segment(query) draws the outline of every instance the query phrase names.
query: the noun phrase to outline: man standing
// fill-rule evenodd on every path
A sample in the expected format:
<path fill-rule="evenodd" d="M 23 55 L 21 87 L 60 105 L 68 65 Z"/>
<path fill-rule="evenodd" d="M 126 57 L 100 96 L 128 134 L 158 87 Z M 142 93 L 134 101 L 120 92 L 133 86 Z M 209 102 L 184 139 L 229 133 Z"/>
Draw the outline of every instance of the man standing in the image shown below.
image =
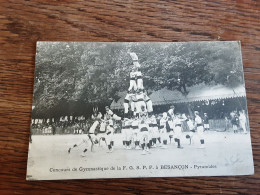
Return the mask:
<path fill-rule="evenodd" d="M 113 118 L 112 120 L 111 116 L 109 116 L 107 117 L 108 123 L 106 134 L 107 134 L 106 138 L 106 141 L 108 145 L 108 151 L 106 152 L 110 153 L 113 152 L 114 140 L 114 127 Z"/>
<path fill-rule="evenodd" d="M 160 127 L 159 125 L 161 137 L 163 141 L 163 145 L 162 148 L 165 149 L 167 148 L 167 132 L 166 125 L 168 118 L 166 111 L 165 113 L 164 111 L 163 116 L 160 120 Z"/>
<path fill-rule="evenodd" d="M 190 146 L 193 142 L 193 136 L 195 132 L 194 121 L 191 117 L 191 116 L 188 115 L 187 126 L 188 124 L 189 132 L 186 136 L 186 138 L 190 140 Z"/>
<path fill-rule="evenodd" d="M 152 115 L 149 119 L 149 134 L 150 140 L 149 138 L 150 147 L 156 147 L 156 140 L 158 136 L 159 138 L 159 135 L 157 123 L 156 119 L 154 115 Z"/>
<path fill-rule="evenodd" d="M 144 89 L 143 84 L 143 76 L 140 70 L 137 70 L 135 74 L 136 74 L 136 77 L 137 89 L 142 90 Z"/>
<path fill-rule="evenodd" d="M 140 143 L 140 139 L 139 124 L 139 120 L 137 116 L 132 120 L 131 127 L 132 131 L 132 135 L 131 138 L 132 138 L 130 141 L 129 139 L 129 144 L 131 144 L 131 141 L 132 140 L 135 146 L 135 149 L 140 149 L 139 145 Z"/>
<path fill-rule="evenodd" d="M 239 119 L 236 111 L 230 113 L 231 118 L 231 122 L 233 129 L 234 133 L 238 133 Z"/>
<path fill-rule="evenodd" d="M 246 128 L 246 124 L 247 118 L 246 120 L 245 110 L 243 110 L 239 112 L 239 118 L 240 126 L 243 130 L 244 134 L 248 133 L 247 132 Z"/>
<path fill-rule="evenodd" d="M 150 149 L 149 141 L 148 130 L 149 127 L 148 124 L 147 125 L 144 119 L 142 119 L 139 125 L 140 134 L 141 142 L 142 150 L 142 154 L 144 155 L 147 153 L 145 152 L 150 153 L 149 149 Z"/>
<path fill-rule="evenodd" d="M 207 114 L 208 113 L 204 113 L 203 121 L 204 125 L 204 131 L 206 131 L 210 129 L 209 126 L 209 118 Z"/>
<path fill-rule="evenodd" d="M 132 90 L 136 91 L 137 90 L 136 77 L 136 73 L 135 68 L 132 68 L 132 69 L 130 73 L 130 85 L 128 89 L 128 92 L 131 92 Z"/>
<path fill-rule="evenodd" d="M 200 148 L 205 148 L 204 135 L 204 130 L 202 118 L 199 116 L 199 112 L 197 111 L 194 112 L 195 116 L 195 125 L 197 128 L 197 133 L 200 140 Z"/>
<path fill-rule="evenodd" d="M 177 142 L 177 148 L 182 149 L 183 147 L 181 145 L 182 128 L 182 122 L 186 120 L 187 119 L 185 115 L 185 118 L 183 115 L 182 117 L 180 113 L 177 113 L 175 119 L 173 121 L 174 127 L 175 125 L 174 129 L 175 137 L 175 142 Z"/>

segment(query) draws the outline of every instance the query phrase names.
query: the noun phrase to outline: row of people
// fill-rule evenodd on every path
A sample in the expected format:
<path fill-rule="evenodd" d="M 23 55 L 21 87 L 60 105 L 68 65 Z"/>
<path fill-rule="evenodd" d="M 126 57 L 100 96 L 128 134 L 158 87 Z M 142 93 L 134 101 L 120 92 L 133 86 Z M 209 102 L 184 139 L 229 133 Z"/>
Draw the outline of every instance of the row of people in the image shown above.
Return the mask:
<path fill-rule="evenodd" d="M 72 122 L 72 121 L 68 122 L 66 126 L 64 126 L 64 124 L 60 122 L 50 123 L 44 123 L 32 124 L 32 133 L 35 134 L 46 134 L 44 135 L 53 134 L 78 134 L 87 133 L 89 129 L 95 120 L 92 115 L 92 118 L 90 119 L 85 120 L 81 122 L 76 121 Z M 238 112 L 236 111 L 231 112 L 230 117 L 226 117 L 224 123 L 222 124 L 226 127 L 223 127 L 225 131 L 231 128 L 233 129 L 234 133 L 238 133 L 238 131 L 242 129 L 242 132 L 247 133 L 247 131 L 248 127 L 246 115 L 244 110 Z M 204 115 L 201 117 L 203 121 L 204 131 L 206 131 L 210 129 L 209 118 L 205 112 Z M 117 120 L 117 128 L 120 131 L 121 122 Z M 190 126 L 189 124 L 191 120 L 187 120 L 187 125 Z M 184 129 L 187 130 L 187 127 L 185 123 L 184 125 Z M 167 112 L 169 116 L 169 113 L 171 109 Z M 159 122 L 157 118 L 158 124 Z M 98 114 L 102 115 L 101 113 Z"/>
<path fill-rule="evenodd" d="M 31 123 L 32 125 L 41 124 L 50 124 L 54 123 L 58 124 L 62 124 L 66 123 L 67 124 L 71 124 L 73 122 L 78 122 L 80 123 L 85 121 L 88 119 L 84 116 L 82 115 L 80 116 L 62 116 L 57 119 L 56 117 L 56 119 L 52 117 L 53 118 L 40 119 L 34 118 L 36 119 L 32 119 Z"/>
<path fill-rule="evenodd" d="M 156 147 L 158 146 L 162 148 L 167 148 L 167 145 L 173 142 L 176 142 L 177 148 L 182 148 L 181 144 L 182 134 L 183 134 L 182 127 L 183 121 L 187 121 L 191 133 L 187 134 L 186 138 L 191 139 L 196 129 L 198 135 L 200 139 L 200 143 L 202 148 L 204 147 L 204 128 L 202 119 L 196 111 L 195 114 L 195 121 L 191 120 L 191 118 L 187 118 L 184 114 L 182 115 L 178 113 L 173 116 L 169 116 L 165 111 L 160 118 L 156 118 L 153 114 L 150 118 L 145 116 L 138 119 L 139 118 L 129 119 L 125 119 L 123 123 L 122 129 L 123 139 L 123 144 L 126 149 L 139 149 L 141 143 L 142 151 L 148 151 L 152 147 Z"/>
<path fill-rule="evenodd" d="M 181 144 L 182 134 L 182 121 L 192 121 L 184 115 L 171 113 L 171 110 L 169 110 L 168 115 L 165 111 L 158 119 L 154 115 L 150 116 L 150 117 L 144 114 L 139 117 L 136 117 L 132 119 L 124 118 L 122 126 L 122 142 L 125 149 L 142 149 L 142 154 L 150 153 L 150 148 L 158 146 L 162 148 L 167 148 L 167 145 L 173 142 L 176 142 L 177 148 L 182 148 Z M 116 117 L 113 117 L 113 113 L 108 107 L 108 111 L 103 118 L 100 113 L 92 118 L 96 120 L 95 121 L 89 130 L 88 135 L 84 135 L 83 141 L 79 144 L 75 144 L 69 150 L 69 154 L 72 149 L 81 145 L 85 144 L 82 156 L 84 156 L 90 143 L 92 150 L 94 145 L 94 144 L 103 141 L 107 144 L 108 152 L 112 152 L 113 150 L 115 138 L 114 133 L 114 122 Z M 197 133 L 200 139 L 200 143 L 202 148 L 204 147 L 203 122 L 198 112 L 195 112 L 195 121 L 190 123 L 194 124 L 192 129 L 191 127 L 191 132 L 196 128 L 197 129 Z M 188 133 L 186 137 L 190 140 L 193 136 L 193 133 Z M 167 130 L 167 125 L 170 126 L 170 130 Z"/>

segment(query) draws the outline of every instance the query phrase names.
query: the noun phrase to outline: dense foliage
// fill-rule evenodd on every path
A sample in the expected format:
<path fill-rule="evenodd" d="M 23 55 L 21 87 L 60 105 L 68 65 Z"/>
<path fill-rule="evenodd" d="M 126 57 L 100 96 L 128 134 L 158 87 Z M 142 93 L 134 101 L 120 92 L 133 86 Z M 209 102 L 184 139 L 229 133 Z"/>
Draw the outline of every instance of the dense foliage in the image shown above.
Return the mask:
<path fill-rule="evenodd" d="M 119 99 L 119 92 L 126 91 L 129 86 L 129 73 L 133 65 L 129 52 L 134 52 L 138 55 L 141 66 L 141 70 L 144 75 L 144 85 L 148 92 L 160 89 L 165 87 L 171 90 L 179 90 L 184 94 L 188 93 L 186 87 L 201 83 L 212 84 L 220 83 L 230 87 L 243 82 L 243 73 L 241 64 L 240 45 L 235 42 L 220 42 L 168 43 L 105 43 L 55 42 L 38 42 L 37 47 L 34 94 L 35 114 L 55 115 L 61 113 L 69 113 L 91 108 L 92 106 L 110 104 L 113 99 Z"/>

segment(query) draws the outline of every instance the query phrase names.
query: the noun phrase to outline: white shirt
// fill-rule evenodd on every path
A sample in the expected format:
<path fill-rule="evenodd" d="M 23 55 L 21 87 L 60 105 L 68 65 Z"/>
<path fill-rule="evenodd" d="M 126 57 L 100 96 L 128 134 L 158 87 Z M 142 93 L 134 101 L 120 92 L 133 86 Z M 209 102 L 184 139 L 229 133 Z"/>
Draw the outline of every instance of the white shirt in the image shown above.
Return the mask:
<path fill-rule="evenodd" d="M 195 119 L 196 124 L 202 124 L 202 120 L 200 116 L 196 116 Z"/>

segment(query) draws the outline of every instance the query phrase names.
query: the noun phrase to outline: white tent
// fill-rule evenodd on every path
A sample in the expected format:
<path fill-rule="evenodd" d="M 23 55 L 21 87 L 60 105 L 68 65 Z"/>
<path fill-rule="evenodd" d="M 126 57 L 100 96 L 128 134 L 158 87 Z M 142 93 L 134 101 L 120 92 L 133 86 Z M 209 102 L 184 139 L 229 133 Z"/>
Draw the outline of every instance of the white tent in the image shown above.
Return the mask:
<path fill-rule="evenodd" d="M 199 85 L 188 87 L 187 90 L 189 92 L 187 96 L 185 96 L 180 92 L 176 90 L 172 91 L 165 88 L 153 92 L 150 96 L 151 99 L 153 103 L 153 105 L 161 105 L 170 104 L 181 103 L 197 101 L 211 100 L 218 99 L 224 99 L 238 97 L 245 97 L 246 95 L 245 88 L 243 85 L 237 86 L 239 87 L 232 88 L 222 85 L 221 84 L 212 86 L 203 84 L 199 84 Z M 126 94 L 126 92 L 120 92 L 119 95 L 121 97 L 117 102 L 113 101 L 111 104 L 111 109 L 123 109 L 124 98 Z"/>

